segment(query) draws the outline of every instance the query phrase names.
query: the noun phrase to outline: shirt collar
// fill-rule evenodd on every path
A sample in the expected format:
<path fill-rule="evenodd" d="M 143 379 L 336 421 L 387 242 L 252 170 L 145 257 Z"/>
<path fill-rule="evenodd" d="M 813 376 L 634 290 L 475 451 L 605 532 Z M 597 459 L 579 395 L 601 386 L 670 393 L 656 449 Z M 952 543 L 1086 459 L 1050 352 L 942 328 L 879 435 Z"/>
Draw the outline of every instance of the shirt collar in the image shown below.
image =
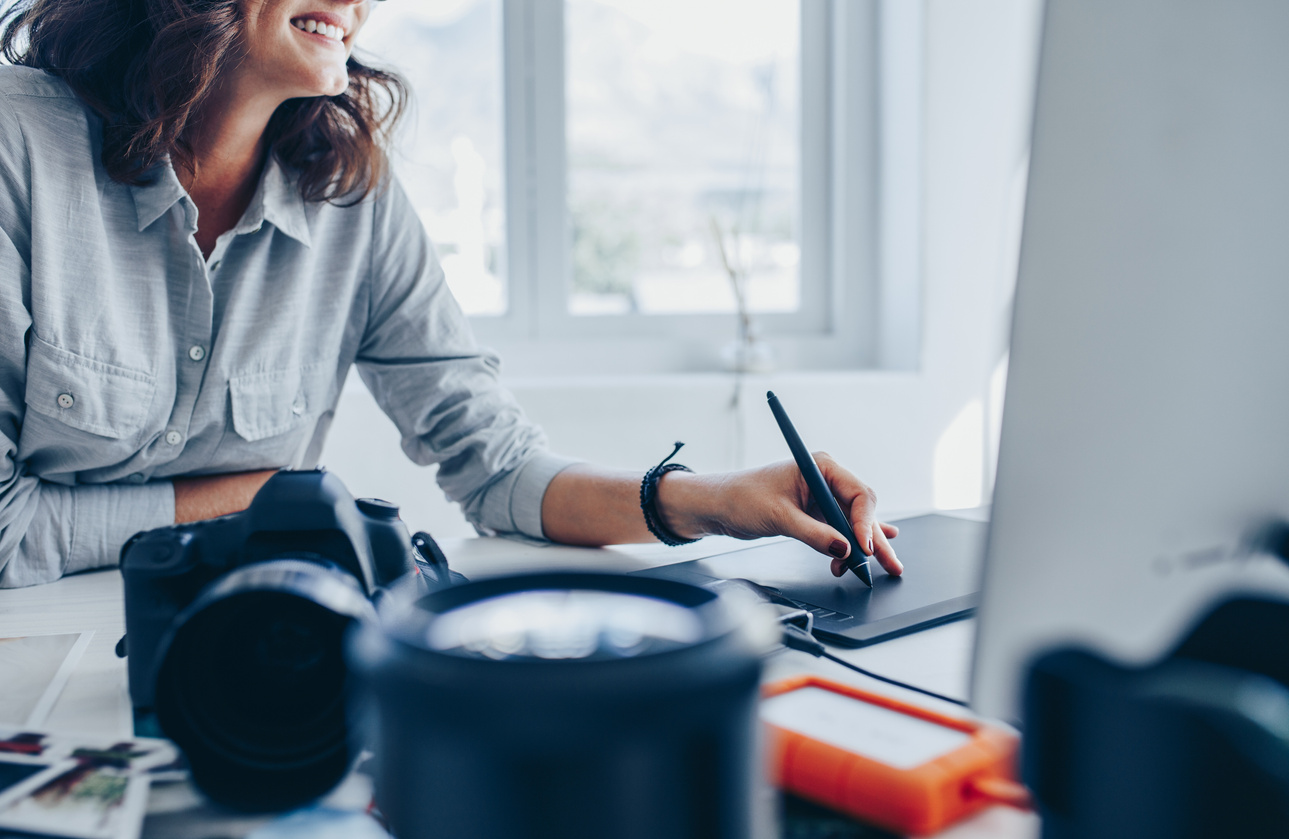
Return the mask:
<path fill-rule="evenodd" d="M 279 230 L 307 247 L 312 245 L 305 203 L 298 187 L 297 177 L 282 167 L 275 155 L 270 154 L 263 173 L 257 195 L 252 201 L 247 213 L 247 221 L 252 214 L 258 216 L 256 226 L 261 221 L 268 221 Z"/>
<path fill-rule="evenodd" d="M 267 221 L 284 233 L 307 247 L 312 247 L 304 199 L 299 192 L 295 177 L 284 170 L 275 156 L 270 154 L 255 194 L 236 229 L 239 234 L 258 230 L 263 221 Z M 153 168 L 151 182 L 131 187 L 137 213 L 138 229 L 141 233 L 187 195 L 169 161 L 165 160 Z"/>
<path fill-rule="evenodd" d="M 147 183 L 130 185 L 137 212 L 138 230 L 142 232 L 164 214 L 186 194 L 168 160 L 164 160 L 156 165 L 149 173 L 149 179 Z"/>

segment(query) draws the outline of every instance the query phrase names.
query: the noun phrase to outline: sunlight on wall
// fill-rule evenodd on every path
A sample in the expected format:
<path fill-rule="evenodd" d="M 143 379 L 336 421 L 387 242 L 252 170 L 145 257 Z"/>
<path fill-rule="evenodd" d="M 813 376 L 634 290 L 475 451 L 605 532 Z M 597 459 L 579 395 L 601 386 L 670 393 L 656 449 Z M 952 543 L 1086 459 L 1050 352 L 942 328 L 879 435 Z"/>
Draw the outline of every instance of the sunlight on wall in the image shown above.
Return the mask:
<path fill-rule="evenodd" d="M 981 505 L 984 471 L 984 413 L 982 399 L 973 399 L 962 409 L 936 442 L 933 471 L 933 504 L 936 509 L 954 509 L 975 507 Z"/>

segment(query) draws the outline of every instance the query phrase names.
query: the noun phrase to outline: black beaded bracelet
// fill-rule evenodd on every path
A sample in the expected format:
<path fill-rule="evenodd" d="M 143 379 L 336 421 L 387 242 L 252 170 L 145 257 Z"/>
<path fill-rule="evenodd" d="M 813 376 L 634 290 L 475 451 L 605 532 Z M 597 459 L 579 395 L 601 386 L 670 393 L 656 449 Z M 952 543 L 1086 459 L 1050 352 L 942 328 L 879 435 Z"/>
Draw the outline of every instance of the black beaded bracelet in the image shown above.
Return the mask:
<path fill-rule="evenodd" d="M 651 533 L 664 544 L 670 546 L 679 546 L 699 541 L 681 537 L 670 530 L 661 519 L 656 506 L 658 482 L 663 475 L 671 471 L 693 472 L 687 467 L 678 463 L 668 463 L 679 451 L 684 444 L 676 441 L 674 451 L 646 473 L 642 481 L 640 491 L 640 502 L 646 525 Z"/>

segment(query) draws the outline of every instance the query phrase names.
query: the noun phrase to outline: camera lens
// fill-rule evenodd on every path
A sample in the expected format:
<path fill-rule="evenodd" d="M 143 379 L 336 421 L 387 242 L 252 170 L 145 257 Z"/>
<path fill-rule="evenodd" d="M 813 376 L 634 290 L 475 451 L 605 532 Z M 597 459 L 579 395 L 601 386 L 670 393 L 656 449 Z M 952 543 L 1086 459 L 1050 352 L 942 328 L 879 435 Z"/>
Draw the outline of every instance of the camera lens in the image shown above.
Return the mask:
<path fill-rule="evenodd" d="M 214 800 L 245 810 L 275 810 L 301 804 L 324 793 L 344 777 L 352 757 L 347 735 L 345 707 L 346 673 L 342 638 L 352 622 L 372 615 L 371 606 L 350 574 L 309 559 L 283 557 L 237 569 L 210 586 L 176 621 L 157 680 L 156 710 L 162 729 L 183 748 L 191 766 L 195 783 Z"/>
<path fill-rule="evenodd" d="M 380 623 L 369 622 L 347 639 L 350 663 L 365 693 L 377 800 L 395 835 L 405 839 L 469 836 L 473 839 L 558 839 L 571 836 L 609 836 L 642 839 L 732 839 L 749 835 L 756 798 L 756 702 L 767 617 L 730 597 L 675 581 L 621 575 L 553 573 L 487 579 L 416 597 L 407 589 L 392 592 L 381 604 Z"/>
<path fill-rule="evenodd" d="M 626 658 L 690 646 L 703 638 L 703 625 L 693 610 L 664 599 L 611 591 L 564 589 L 540 589 L 503 594 L 461 606 L 440 616 L 429 628 L 425 640 L 432 649 L 470 657 L 497 659 L 593 660 Z"/>

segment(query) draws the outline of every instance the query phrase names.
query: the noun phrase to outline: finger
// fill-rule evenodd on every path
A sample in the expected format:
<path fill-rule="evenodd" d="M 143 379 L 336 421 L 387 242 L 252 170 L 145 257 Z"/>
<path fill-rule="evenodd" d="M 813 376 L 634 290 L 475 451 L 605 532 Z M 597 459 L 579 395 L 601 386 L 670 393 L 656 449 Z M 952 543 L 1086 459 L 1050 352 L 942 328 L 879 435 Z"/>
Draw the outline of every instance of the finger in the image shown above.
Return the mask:
<path fill-rule="evenodd" d="M 887 523 L 880 523 L 880 528 L 884 534 L 889 539 L 898 537 L 900 530 L 896 525 Z"/>
<path fill-rule="evenodd" d="M 850 552 L 850 546 L 846 539 L 832 527 L 816 520 L 804 512 L 794 508 L 788 514 L 782 530 L 783 534 L 799 540 L 821 553 L 831 556 L 837 561 L 844 560 Z"/>
<path fill-rule="evenodd" d="M 840 559 L 833 559 L 831 563 L 831 572 L 834 577 L 841 577 L 848 571 L 844 560 Z"/>
<path fill-rule="evenodd" d="M 814 458 L 844 512 L 850 521 L 862 551 L 871 556 L 874 549 L 873 539 L 868 535 L 876 522 L 876 493 L 846 469 L 842 467 L 825 452 L 815 452 Z"/>
<path fill-rule="evenodd" d="M 881 526 L 873 526 L 872 531 L 876 548 L 875 555 L 877 560 L 890 575 L 895 576 L 902 574 L 903 566 L 889 542 Z"/>

